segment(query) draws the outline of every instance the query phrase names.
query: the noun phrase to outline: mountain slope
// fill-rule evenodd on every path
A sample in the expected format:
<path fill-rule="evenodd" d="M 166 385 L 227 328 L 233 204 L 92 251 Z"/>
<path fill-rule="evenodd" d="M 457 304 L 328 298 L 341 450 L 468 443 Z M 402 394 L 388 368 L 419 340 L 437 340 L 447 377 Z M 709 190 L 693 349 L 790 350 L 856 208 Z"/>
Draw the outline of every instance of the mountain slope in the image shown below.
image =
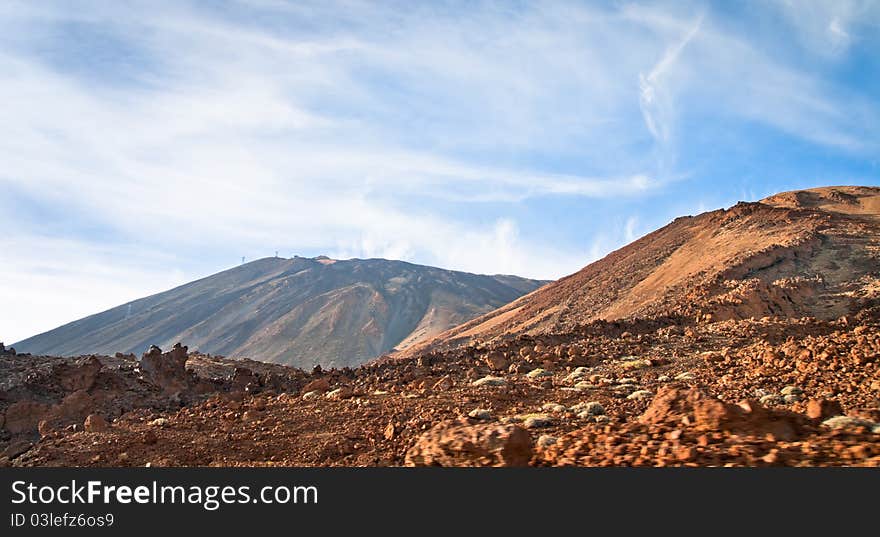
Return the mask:
<path fill-rule="evenodd" d="M 611 320 L 673 316 L 694 317 L 705 321 L 769 316 L 810 316 L 827 319 L 846 315 L 880 296 L 880 187 L 830 187 L 779 194 L 755 203 L 740 203 L 726 210 L 718 210 L 691 217 L 682 217 L 572 274 L 525 296 L 493 312 L 456 327 L 412 351 L 525 334 L 565 333 L 577 326 L 600 319 Z"/>
<path fill-rule="evenodd" d="M 179 341 L 202 352 L 231 356 L 254 357 L 261 360 L 308 368 L 316 365 L 341 367 L 357 365 L 396 347 L 403 348 L 494 309 L 540 286 L 543 282 L 510 276 L 484 276 L 380 259 L 335 261 L 322 256 L 317 258 L 264 258 L 176 288 L 93 315 L 14 344 L 19 351 L 41 354 L 74 355 L 95 353 L 142 352 L 151 344 L 167 346 Z"/>

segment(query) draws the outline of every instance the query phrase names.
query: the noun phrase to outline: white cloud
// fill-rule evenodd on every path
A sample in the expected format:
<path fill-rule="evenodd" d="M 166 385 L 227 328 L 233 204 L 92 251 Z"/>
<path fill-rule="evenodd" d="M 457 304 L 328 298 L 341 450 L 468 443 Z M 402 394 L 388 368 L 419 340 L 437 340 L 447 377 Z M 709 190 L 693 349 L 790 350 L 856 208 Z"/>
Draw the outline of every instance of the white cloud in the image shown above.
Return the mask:
<path fill-rule="evenodd" d="M 834 15 L 828 25 L 828 32 L 833 48 L 837 49 L 846 48 L 851 40 L 851 36 L 845 28 L 840 17 Z"/>
<path fill-rule="evenodd" d="M 702 25 L 704 16 L 701 14 L 683 36 L 673 44 L 667 47 L 661 58 L 653 67 L 647 75 L 639 73 L 640 106 L 646 125 L 654 138 L 661 142 L 668 142 L 671 135 L 671 128 L 673 109 L 673 104 L 671 96 L 664 86 L 663 79 L 674 66 L 685 48 L 698 33 Z"/>
<path fill-rule="evenodd" d="M 626 242 L 630 242 L 634 241 L 637 237 L 636 233 L 639 220 L 637 216 L 632 216 L 627 219 L 624 231 L 624 235 Z"/>
<path fill-rule="evenodd" d="M 794 30 L 796 39 L 813 54 L 824 58 L 836 59 L 845 54 L 853 43 L 858 40 L 863 32 L 876 32 L 880 21 L 880 4 L 874 0 L 778 0 L 768 4 L 774 6 L 785 18 Z"/>
<path fill-rule="evenodd" d="M 0 224 L 6 233 L 3 251 L 30 261 L 3 265 L 4 295 L 53 286 L 70 291 L 42 295 L 31 311 L 0 313 L 0 326 L 13 326 L 12 333 L 40 329 L 195 276 L 189 268 L 169 276 L 168 268 L 207 251 L 253 256 L 262 250 L 325 250 L 334 256 L 389 257 L 483 273 L 511 273 L 546 278 L 569 273 L 635 236 L 639 217 L 583 241 L 534 235 L 523 222 L 522 205 L 553 198 L 627 198 L 654 194 L 687 174 L 675 166 L 682 123 L 692 116 L 754 121 L 822 145 L 866 153 L 876 150 L 878 116 L 874 100 L 847 92 L 764 51 L 749 35 L 736 35 L 717 23 L 708 7 L 695 19 L 691 11 L 628 4 L 619 9 L 555 2 L 528 4 L 517 10 L 496 3 L 469 4 L 466 18 L 430 2 L 403 10 L 377 3 L 273 2 L 242 2 L 261 16 L 243 17 L 204 5 L 174 2 L 141 4 L 85 3 L 74 11 L 62 3 L 7 2 L 0 7 L 0 159 L 0 188 L 54 214 L 0 211 Z M 845 48 L 858 41 L 857 16 L 865 10 L 835 10 L 814 18 Z M 113 270 L 98 279 L 73 268 L 84 260 L 77 253 L 97 251 Z M 87 228 L 45 234 L 39 221 L 62 218 Z M 42 247 L 72 240 L 50 257 L 52 272 L 35 262 Z M 103 236 L 127 247 L 126 256 L 110 256 Z M 92 45 L 83 37 L 91 31 L 120 46 Z M 167 266 L 144 261 L 170 251 Z M 32 273 L 41 274 L 36 287 L 25 286 Z M 76 40 L 63 32 L 77 24 Z"/>

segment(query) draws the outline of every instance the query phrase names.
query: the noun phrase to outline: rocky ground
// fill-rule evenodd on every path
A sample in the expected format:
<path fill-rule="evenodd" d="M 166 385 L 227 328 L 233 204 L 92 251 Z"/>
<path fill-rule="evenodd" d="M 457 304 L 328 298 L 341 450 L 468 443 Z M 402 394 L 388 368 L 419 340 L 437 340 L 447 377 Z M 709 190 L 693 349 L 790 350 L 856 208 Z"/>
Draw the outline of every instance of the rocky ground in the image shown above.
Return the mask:
<path fill-rule="evenodd" d="M 131 356 L 55 359 L 7 354 L 0 358 L 0 407 L 3 411 L 0 464 L 20 466 L 196 466 L 525 465 L 770 466 L 880 466 L 880 315 L 867 309 L 856 317 L 831 320 L 770 318 L 697 323 L 684 319 L 591 323 L 570 334 L 517 337 L 505 341 L 375 363 L 353 369 L 308 372 L 253 362 L 234 362 L 175 349 L 163 354 L 157 349 L 138 360 Z"/>

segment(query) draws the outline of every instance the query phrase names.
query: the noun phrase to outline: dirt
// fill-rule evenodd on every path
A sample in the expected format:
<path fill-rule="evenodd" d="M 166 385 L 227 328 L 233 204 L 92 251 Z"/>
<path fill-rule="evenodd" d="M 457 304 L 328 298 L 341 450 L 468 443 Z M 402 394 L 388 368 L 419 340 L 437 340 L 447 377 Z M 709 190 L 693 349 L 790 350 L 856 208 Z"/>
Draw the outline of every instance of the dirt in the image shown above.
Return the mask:
<path fill-rule="evenodd" d="M 812 400 L 833 401 L 843 414 L 875 423 L 880 420 L 880 329 L 876 312 L 865 312 L 859 320 L 773 319 L 703 323 L 683 328 L 677 324 L 596 323 L 583 327 L 581 334 L 518 338 L 502 345 L 430 354 L 403 360 L 390 360 L 347 371 L 299 373 L 295 383 L 282 390 L 257 385 L 205 394 L 178 408 L 138 407 L 109 418 L 105 432 L 88 432 L 79 427 L 58 428 L 37 439 L 32 447 L 3 464 L 61 466 L 274 466 L 348 466 L 403 465 L 418 458 L 406 453 L 435 439 L 455 445 L 455 432 L 430 432 L 450 419 L 477 427 L 523 427 L 534 445 L 531 465 L 880 465 L 880 436 L 867 426 L 836 430 L 807 415 Z M 670 389 L 696 393 L 703 399 L 725 404 L 720 412 L 749 399 L 753 414 L 781 413 L 798 426 L 780 429 L 730 426 L 731 420 L 700 420 L 687 410 L 651 420 L 651 404 Z M 483 453 L 470 462 L 499 464 L 505 458 L 485 455 L 492 450 L 469 448 L 458 454 L 430 459 L 468 464 L 467 452 Z M 510 364 L 505 372 L 490 368 L 489 354 L 504 356 Z M 589 402 L 599 402 L 603 413 L 591 414 L 580 411 Z M 502 385 L 473 385 L 474 381 L 491 375 Z M 467 417 L 475 409 L 488 410 L 488 420 Z M 464 428 L 467 438 L 485 438 Z M 785 400 L 784 391 L 797 393 Z M 314 390 L 302 391 L 310 381 Z M 480 445 L 469 440 L 459 445 Z"/>

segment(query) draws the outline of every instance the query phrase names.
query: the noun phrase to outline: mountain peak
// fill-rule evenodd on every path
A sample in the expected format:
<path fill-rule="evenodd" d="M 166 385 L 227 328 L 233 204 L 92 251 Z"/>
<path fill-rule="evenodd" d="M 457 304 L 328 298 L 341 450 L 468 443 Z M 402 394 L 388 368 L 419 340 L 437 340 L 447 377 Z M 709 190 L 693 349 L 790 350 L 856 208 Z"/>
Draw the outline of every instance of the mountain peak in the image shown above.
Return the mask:
<path fill-rule="evenodd" d="M 876 187 L 856 186 L 832 186 L 802 190 L 785 192 L 771 196 L 761 200 L 762 204 L 780 208 L 818 210 L 840 214 L 873 219 L 877 219 L 880 214 L 880 188 Z"/>
<path fill-rule="evenodd" d="M 234 357 L 256 357 L 265 361 L 288 364 L 309 369 L 318 364 L 327 367 L 355 366 L 396 348 L 405 348 L 511 301 L 545 283 L 516 277 L 484 276 L 380 259 L 339 261 L 323 255 L 312 258 L 262 258 L 200 280 L 81 319 L 15 344 L 24 352 L 59 355 L 140 353 L 153 344 L 164 347 L 180 341 L 194 350 Z"/>

